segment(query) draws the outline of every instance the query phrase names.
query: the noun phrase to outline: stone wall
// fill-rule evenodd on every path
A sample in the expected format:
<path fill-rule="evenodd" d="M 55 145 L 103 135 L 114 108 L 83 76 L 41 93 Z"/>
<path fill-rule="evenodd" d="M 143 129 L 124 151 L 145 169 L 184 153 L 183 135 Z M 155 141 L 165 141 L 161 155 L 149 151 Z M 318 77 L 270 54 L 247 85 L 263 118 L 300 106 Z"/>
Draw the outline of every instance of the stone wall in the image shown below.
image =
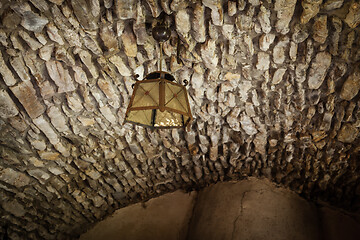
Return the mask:
<path fill-rule="evenodd" d="M 0 6 L 0 237 L 7 236 L 13 239 L 76 239 L 89 226 L 122 207 L 179 189 L 192 190 L 201 188 L 217 182 L 243 179 L 249 176 L 264 177 L 291 189 L 307 199 L 320 200 L 354 211 L 360 207 L 360 103 L 359 99 L 360 21 L 360 3 L 354 0 L 188 0 L 1 0 Z M 188 91 L 194 120 L 188 133 L 183 130 L 154 130 L 123 123 L 136 73 L 140 79 L 157 68 L 159 61 L 159 45 L 151 36 L 151 26 L 155 24 L 161 13 L 166 13 L 166 23 L 171 27 L 171 39 L 164 44 L 163 69 L 172 73 L 178 81 L 189 80 Z"/>
<path fill-rule="evenodd" d="M 102 239 L 113 240 L 119 239 L 138 240 L 146 239 L 189 240 L 198 240 L 202 239 L 213 240 L 251 239 L 258 240 L 286 240 L 290 239 L 297 240 L 357 240 L 360 235 L 360 216 L 351 214 L 326 206 L 318 206 L 303 199 L 287 189 L 279 188 L 265 180 L 250 179 L 239 182 L 218 183 L 201 190 L 197 195 L 194 191 L 190 194 L 177 191 L 151 200 L 143 204 L 137 204 L 118 210 L 110 217 L 101 222 L 80 237 L 80 240 L 98 240 Z"/>

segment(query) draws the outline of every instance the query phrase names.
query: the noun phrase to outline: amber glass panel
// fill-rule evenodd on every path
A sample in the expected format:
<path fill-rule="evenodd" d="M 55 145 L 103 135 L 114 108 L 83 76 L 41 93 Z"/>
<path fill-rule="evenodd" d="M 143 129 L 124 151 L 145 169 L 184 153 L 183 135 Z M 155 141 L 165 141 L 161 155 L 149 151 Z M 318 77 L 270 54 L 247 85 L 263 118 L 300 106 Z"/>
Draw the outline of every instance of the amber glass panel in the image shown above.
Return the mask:
<path fill-rule="evenodd" d="M 188 93 L 186 91 L 182 91 L 177 95 L 177 99 L 182 107 L 184 108 L 184 112 L 188 113 L 189 111 L 186 99 L 186 95 L 184 95 Z"/>
<path fill-rule="evenodd" d="M 134 95 L 134 99 L 131 107 L 141 107 L 158 106 L 159 104 L 159 82 L 151 82 L 149 83 L 139 83 L 135 93 L 133 93 Z"/>
<path fill-rule="evenodd" d="M 126 120 L 129 121 L 145 125 L 147 125 L 151 126 L 151 123 L 152 111 L 150 108 L 149 110 L 145 110 L 131 111 L 129 112 L 127 117 Z"/>
<path fill-rule="evenodd" d="M 183 125 L 182 122 L 182 115 L 180 114 L 175 113 L 171 112 L 165 110 L 164 112 L 158 111 L 156 112 L 155 125 L 153 126 L 158 127 L 179 127 Z"/>
<path fill-rule="evenodd" d="M 184 101 L 181 99 L 185 97 L 184 92 L 184 88 L 183 90 L 182 86 L 179 86 L 169 83 L 167 83 L 165 89 L 165 106 L 170 108 L 175 109 L 182 112 L 189 112 L 187 111 L 187 107 L 186 100 L 184 104 Z"/>

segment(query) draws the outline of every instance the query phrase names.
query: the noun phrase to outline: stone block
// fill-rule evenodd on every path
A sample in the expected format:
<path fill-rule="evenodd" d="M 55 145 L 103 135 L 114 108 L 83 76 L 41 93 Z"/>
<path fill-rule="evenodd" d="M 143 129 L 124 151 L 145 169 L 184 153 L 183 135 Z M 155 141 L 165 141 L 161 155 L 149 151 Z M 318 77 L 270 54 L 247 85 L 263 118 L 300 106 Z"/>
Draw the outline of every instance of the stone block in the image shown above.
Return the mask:
<path fill-rule="evenodd" d="M 8 93 L 5 90 L 1 89 L 0 92 L 0 117 L 4 118 L 8 118 L 16 116 L 18 114 L 18 110 L 15 104 L 12 100 Z"/>
<path fill-rule="evenodd" d="M 28 185 L 30 182 L 30 178 L 25 174 L 14 170 L 10 168 L 7 168 L 0 171 L 0 180 L 5 182 L 18 188 Z"/>
<path fill-rule="evenodd" d="M 35 118 L 41 115 L 45 111 L 45 107 L 41 104 L 36 94 L 36 92 L 31 82 L 32 81 L 24 81 L 13 87 L 10 87 L 11 90 L 18 99 L 25 109 L 31 118 Z"/>

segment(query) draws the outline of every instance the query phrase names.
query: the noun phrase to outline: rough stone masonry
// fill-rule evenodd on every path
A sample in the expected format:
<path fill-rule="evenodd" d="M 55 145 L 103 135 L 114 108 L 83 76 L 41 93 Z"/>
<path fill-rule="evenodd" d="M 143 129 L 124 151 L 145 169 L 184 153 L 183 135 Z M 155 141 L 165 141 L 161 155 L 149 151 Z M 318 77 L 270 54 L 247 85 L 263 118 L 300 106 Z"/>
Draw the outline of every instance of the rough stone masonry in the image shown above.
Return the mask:
<path fill-rule="evenodd" d="M 360 79 L 360 2 L 353 0 L 242 0 L 232 1 L 210 0 L 91 0 L 2 0 L 0 4 L 0 208 L 0 238 L 6 235 L 11 239 L 75 239 L 91 225 L 121 207 L 177 189 L 196 189 L 218 181 L 242 179 L 248 176 L 263 177 L 291 189 L 307 199 L 323 201 L 354 211 L 360 207 L 360 103 L 359 99 Z M 165 69 L 173 74 L 178 81 L 189 80 L 188 88 L 194 121 L 189 132 L 181 130 L 153 130 L 122 123 L 132 90 L 135 73 L 142 77 L 156 69 L 159 58 L 159 45 L 151 36 L 151 26 L 162 12 L 167 13 L 166 21 L 172 31 L 171 39 L 163 45 Z"/>

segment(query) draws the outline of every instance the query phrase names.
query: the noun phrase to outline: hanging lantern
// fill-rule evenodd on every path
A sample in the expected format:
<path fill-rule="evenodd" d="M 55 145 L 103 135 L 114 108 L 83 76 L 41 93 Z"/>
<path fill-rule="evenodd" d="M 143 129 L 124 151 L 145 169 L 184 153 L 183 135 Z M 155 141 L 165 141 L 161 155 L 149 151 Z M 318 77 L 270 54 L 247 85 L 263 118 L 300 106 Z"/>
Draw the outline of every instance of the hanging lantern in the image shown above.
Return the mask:
<path fill-rule="evenodd" d="M 190 124 L 192 117 L 186 87 L 187 81 L 185 81 L 185 86 L 175 82 L 175 78 L 169 73 L 161 71 L 162 49 L 162 43 L 170 38 L 170 30 L 162 25 L 158 25 L 153 30 L 153 37 L 160 42 L 160 52 L 159 67 L 160 71 L 153 72 L 147 75 L 142 81 L 138 81 L 134 84 L 134 88 L 130 102 L 127 109 L 124 123 L 128 122 L 144 126 L 155 128 L 175 128 L 186 127 Z"/>
<path fill-rule="evenodd" d="M 125 122 L 129 122 L 146 126 L 157 128 L 167 128 L 186 127 L 192 119 L 187 93 L 185 86 L 172 82 L 175 80 L 173 76 L 168 73 L 160 71 L 149 73 L 142 81 L 135 82 L 133 93 L 126 113 Z"/>

